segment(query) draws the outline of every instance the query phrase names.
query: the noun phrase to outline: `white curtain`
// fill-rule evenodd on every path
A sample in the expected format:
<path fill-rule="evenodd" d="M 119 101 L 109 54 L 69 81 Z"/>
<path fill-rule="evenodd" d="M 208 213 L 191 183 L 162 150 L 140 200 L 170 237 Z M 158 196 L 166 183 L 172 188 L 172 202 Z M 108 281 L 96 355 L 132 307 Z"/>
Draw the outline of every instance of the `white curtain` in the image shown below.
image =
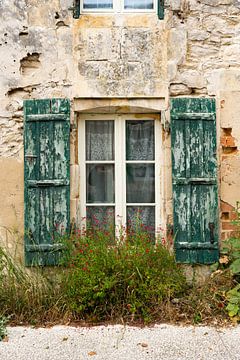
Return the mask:
<path fill-rule="evenodd" d="M 113 7 L 113 0 L 84 0 L 83 3 L 83 8 L 86 9 L 112 9 Z"/>
<path fill-rule="evenodd" d="M 126 150 L 127 148 L 126 160 L 154 160 L 154 122 L 150 120 L 146 120 L 144 121 L 127 121 L 126 128 Z"/>
<path fill-rule="evenodd" d="M 125 0 L 124 3 L 124 8 L 127 9 L 153 9 L 153 0 Z"/>
<path fill-rule="evenodd" d="M 110 160 L 114 160 L 114 122 L 112 121 L 102 120 L 104 121 L 86 121 L 86 160 L 99 161 L 103 160 L 107 161 Z"/>

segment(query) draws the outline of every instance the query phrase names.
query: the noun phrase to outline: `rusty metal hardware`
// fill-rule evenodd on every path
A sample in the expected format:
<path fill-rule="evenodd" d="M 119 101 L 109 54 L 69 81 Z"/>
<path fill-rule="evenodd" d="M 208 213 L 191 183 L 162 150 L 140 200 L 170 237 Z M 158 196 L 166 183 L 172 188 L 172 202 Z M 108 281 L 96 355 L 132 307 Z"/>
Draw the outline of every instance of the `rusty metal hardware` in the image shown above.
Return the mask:
<path fill-rule="evenodd" d="M 211 222 L 209 223 L 210 237 L 210 241 L 213 245 L 214 241 L 214 234 L 215 224 Z"/>

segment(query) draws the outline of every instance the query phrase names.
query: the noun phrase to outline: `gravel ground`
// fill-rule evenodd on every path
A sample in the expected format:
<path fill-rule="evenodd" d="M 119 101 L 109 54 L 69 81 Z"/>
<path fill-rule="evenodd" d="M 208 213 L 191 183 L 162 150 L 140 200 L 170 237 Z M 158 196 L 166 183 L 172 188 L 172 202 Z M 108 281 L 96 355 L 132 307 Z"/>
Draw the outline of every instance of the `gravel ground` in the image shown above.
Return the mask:
<path fill-rule="evenodd" d="M 79 327 L 57 326 L 50 328 L 41 328 L 35 329 L 28 327 L 12 327 L 8 328 L 8 341 L 4 342 L 0 342 L 0 360 L 84 360 L 89 359 L 100 360 L 148 360 L 157 359 L 162 360 L 166 359 L 171 360 L 204 360 L 223 360 L 240 360 L 240 327 L 219 329 L 207 327 L 178 327 L 166 325 L 159 325 L 152 327 L 140 328 L 117 325 L 113 326 L 103 326 L 88 328 Z"/>

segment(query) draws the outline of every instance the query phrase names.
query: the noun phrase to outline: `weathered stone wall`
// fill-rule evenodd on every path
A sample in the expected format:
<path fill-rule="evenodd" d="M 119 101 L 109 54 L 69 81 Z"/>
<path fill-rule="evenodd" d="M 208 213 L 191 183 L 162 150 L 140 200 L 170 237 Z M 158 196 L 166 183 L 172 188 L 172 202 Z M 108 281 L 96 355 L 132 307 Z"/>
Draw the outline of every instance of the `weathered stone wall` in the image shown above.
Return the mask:
<path fill-rule="evenodd" d="M 217 99 L 218 148 L 220 175 L 220 189 L 222 216 L 222 237 L 226 237 L 232 229 L 231 221 L 235 204 L 239 198 L 240 174 L 239 98 L 240 94 L 240 0 L 166 0 L 165 20 L 161 21 L 154 15 L 84 15 L 78 20 L 73 19 L 70 9 L 73 0 L 0 0 L 0 194 L 0 242 L 8 241 L 12 245 L 14 236 L 9 240 L 9 231 L 23 233 L 23 100 L 31 98 L 66 97 L 71 98 L 73 106 L 81 98 L 133 98 L 137 97 L 146 98 L 144 109 L 151 107 L 150 98 L 164 100 L 162 108 L 168 109 L 168 96 L 213 96 Z M 79 194 L 79 174 L 77 154 L 77 132 L 75 128 L 71 137 L 71 207 L 72 215 L 76 212 Z M 165 207 L 168 218 L 171 222 L 171 177 L 170 138 L 167 132 L 164 136 L 165 160 Z M 72 113 L 72 124 L 75 119 Z"/>
<path fill-rule="evenodd" d="M 84 15 L 81 19 L 74 22 L 74 59 L 77 64 L 78 69 L 74 92 L 74 96 L 93 97 L 117 97 L 121 96 L 126 97 L 165 97 L 167 92 L 166 73 L 166 43 L 167 39 L 164 29 L 164 23 L 158 20 L 157 16 L 155 15 L 136 15 L 94 16 Z"/>

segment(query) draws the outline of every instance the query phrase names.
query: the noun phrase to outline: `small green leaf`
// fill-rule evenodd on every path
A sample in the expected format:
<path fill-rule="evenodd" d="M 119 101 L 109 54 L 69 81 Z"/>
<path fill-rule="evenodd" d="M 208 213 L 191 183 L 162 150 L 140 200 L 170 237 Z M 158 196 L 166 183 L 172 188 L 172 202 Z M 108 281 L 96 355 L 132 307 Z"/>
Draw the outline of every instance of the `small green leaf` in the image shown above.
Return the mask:
<path fill-rule="evenodd" d="M 240 309 L 238 305 L 232 304 L 230 302 L 226 308 L 229 313 L 229 316 L 232 317 L 238 314 L 238 312 Z"/>
<path fill-rule="evenodd" d="M 229 247 L 226 247 L 226 246 L 221 249 L 221 254 L 225 255 L 228 254 L 229 254 Z"/>
<path fill-rule="evenodd" d="M 218 268 L 219 266 L 219 262 L 215 262 L 217 263 L 212 264 L 210 267 L 211 272 L 215 272 Z"/>
<path fill-rule="evenodd" d="M 240 245 L 239 238 L 233 238 L 229 240 L 229 242 L 234 249 L 237 250 L 237 249 L 240 250 Z"/>
<path fill-rule="evenodd" d="M 233 274 L 237 274 L 240 273 L 240 258 L 239 258 L 234 261 L 233 262 L 230 266 L 230 268 L 233 273 Z"/>

